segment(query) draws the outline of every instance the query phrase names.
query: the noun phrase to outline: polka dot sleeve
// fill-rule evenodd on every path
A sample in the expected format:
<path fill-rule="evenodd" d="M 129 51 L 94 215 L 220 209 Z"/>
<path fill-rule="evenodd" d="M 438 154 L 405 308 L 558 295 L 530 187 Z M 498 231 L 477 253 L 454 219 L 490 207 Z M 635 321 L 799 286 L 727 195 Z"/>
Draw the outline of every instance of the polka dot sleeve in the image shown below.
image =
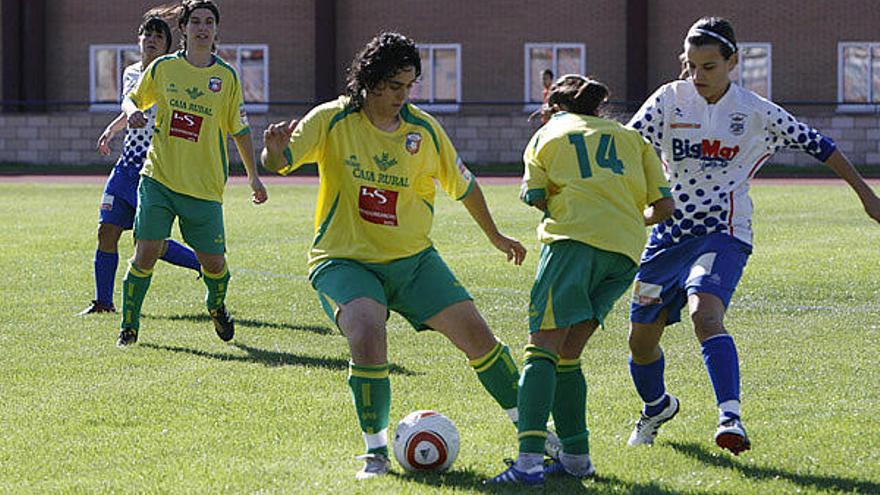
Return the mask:
<path fill-rule="evenodd" d="M 823 162 L 835 151 L 836 145 L 831 139 L 823 135 L 809 125 L 799 121 L 784 109 L 772 103 L 764 113 L 767 120 L 768 142 L 769 147 L 774 151 L 784 148 L 801 150 Z"/>
<path fill-rule="evenodd" d="M 637 131 L 655 147 L 661 147 L 663 136 L 664 117 L 663 112 L 663 95 L 666 85 L 660 88 L 645 101 L 641 107 L 631 119 L 627 125 Z"/>

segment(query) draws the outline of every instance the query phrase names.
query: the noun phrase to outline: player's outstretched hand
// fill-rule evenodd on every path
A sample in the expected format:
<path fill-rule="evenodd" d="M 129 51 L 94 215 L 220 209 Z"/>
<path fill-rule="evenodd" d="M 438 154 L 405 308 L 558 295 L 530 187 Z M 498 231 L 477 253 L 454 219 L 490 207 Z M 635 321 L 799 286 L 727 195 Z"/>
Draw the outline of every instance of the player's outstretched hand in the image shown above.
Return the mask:
<path fill-rule="evenodd" d="M 512 261 L 515 265 L 521 265 L 527 253 L 526 248 L 517 240 L 513 238 L 505 236 L 504 234 L 498 233 L 497 235 L 492 237 L 491 240 L 492 244 L 498 249 L 507 255 L 508 261 Z"/>
<path fill-rule="evenodd" d="M 252 190 L 252 202 L 255 204 L 262 204 L 268 200 L 268 195 L 267 191 L 265 187 L 257 175 L 249 180 L 249 184 Z"/>
<path fill-rule="evenodd" d="M 108 130 L 105 130 L 98 139 L 97 144 L 97 149 L 101 155 L 106 156 L 110 154 L 112 150 L 109 145 L 112 140 L 114 136 L 114 133 Z"/>
<path fill-rule="evenodd" d="M 135 111 L 132 115 L 128 117 L 127 122 L 129 128 L 142 128 L 146 126 L 147 120 L 144 115 L 142 111 Z"/>
<path fill-rule="evenodd" d="M 281 154 L 288 145 L 291 136 L 298 122 L 295 118 L 289 121 L 284 121 L 274 124 L 270 124 L 264 132 L 263 135 L 265 148 L 272 154 Z"/>

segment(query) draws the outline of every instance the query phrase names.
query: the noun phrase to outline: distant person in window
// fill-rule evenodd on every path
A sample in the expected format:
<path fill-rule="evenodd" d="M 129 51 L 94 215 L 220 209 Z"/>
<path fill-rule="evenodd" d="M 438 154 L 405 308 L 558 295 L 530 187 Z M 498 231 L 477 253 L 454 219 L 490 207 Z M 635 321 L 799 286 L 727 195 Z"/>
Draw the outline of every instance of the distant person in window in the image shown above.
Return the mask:
<path fill-rule="evenodd" d="M 130 129 L 126 134 L 121 154 L 105 185 L 99 212 L 98 243 L 94 258 L 95 298 L 79 315 L 116 311 L 113 300 L 115 278 L 118 265 L 118 242 L 123 231 L 132 229 L 137 205 L 137 191 L 140 175 L 152 137 L 155 107 L 151 107 L 144 112 L 149 124 L 142 129 Z M 138 27 L 138 39 L 141 61 L 126 67 L 123 73 L 123 98 L 133 89 L 139 78 L 143 68 L 148 66 L 156 58 L 169 52 L 172 41 L 172 33 L 167 23 L 161 17 L 149 16 Z M 161 248 L 161 259 L 173 264 L 199 271 L 200 265 L 194 252 L 185 246 L 168 238 Z M 115 135 L 126 127 L 127 120 L 123 112 L 107 126 L 98 141 L 98 149 L 104 156 L 111 152 L 109 145 Z"/>
<path fill-rule="evenodd" d="M 717 446 L 737 454 L 751 447 L 741 419 L 740 370 L 735 342 L 724 325 L 724 316 L 752 249 L 752 203 L 749 197 L 749 181 L 769 158 L 781 148 L 798 149 L 827 164 L 852 187 L 870 218 L 880 221 L 880 200 L 830 138 L 798 120 L 779 106 L 730 81 L 729 75 L 738 62 L 737 43 L 731 23 L 724 18 L 706 17 L 695 22 L 684 37 L 684 60 L 688 78 L 665 84 L 649 97 L 628 124 L 660 149 L 677 205 L 673 218 L 655 226 L 643 254 L 631 304 L 630 369 L 635 388 L 646 405 L 628 441 L 629 445 L 652 444 L 661 425 L 678 414 L 680 400 L 666 391 L 664 380 L 664 355 L 659 343 L 665 327 L 680 321 L 680 310 L 687 305 L 720 413 L 714 437 Z"/>
<path fill-rule="evenodd" d="M 234 68 L 214 54 L 220 14 L 216 5 L 210 0 L 187 0 L 182 5 L 179 20 L 183 49 L 174 54 L 158 58 L 145 69 L 138 83 L 121 104 L 130 127 L 139 128 L 148 124 L 143 111 L 157 105 L 156 127 L 144 167 L 138 191 L 139 198 L 134 227 L 137 243 L 134 257 L 124 280 L 122 322 L 117 344 L 123 346 L 134 344 L 138 338 L 141 306 L 151 281 L 153 268 L 176 217 L 185 242 L 193 247 L 201 265 L 207 290 L 205 302 L 218 336 L 226 342 L 234 337 L 234 323 L 224 303 L 230 277 L 225 256 L 225 237 L 222 202 L 228 171 L 226 136 L 232 134 L 247 172 L 254 204 L 267 201 L 267 193 L 257 174 L 253 147 L 238 74 Z"/>
<path fill-rule="evenodd" d="M 586 383 L 579 359 L 587 342 L 618 299 L 630 287 L 645 240 L 645 227 L 669 218 L 675 208 L 661 164 L 652 146 L 637 132 L 617 122 L 599 117 L 600 107 L 610 94 L 605 84 L 581 75 L 564 75 L 551 86 L 548 99 L 552 117 L 534 134 L 524 153 L 525 172 L 521 200 L 545 213 L 537 231 L 543 246 L 529 305 L 529 337 L 519 389 L 518 457 L 515 463 L 488 483 L 541 485 L 546 474 L 565 474 L 583 478 L 596 473 L 590 458 L 589 433 L 586 424 Z M 552 412 L 562 450 L 558 460 L 545 468 L 544 459 L 547 419 Z"/>
<path fill-rule="evenodd" d="M 467 292 L 435 249 L 429 235 L 434 216 L 435 180 L 450 197 L 460 200 L 492 244 L 518 266 L 527 254 L 524 246 L 498 231 L 476 179 L 461 160 L 450 139 L 435 118 L 407 101 L 412 87 L 422 72 L 418 48 L 412 40 L 396 32 L 384 32 L 373 39 L 355 56 L 349 72 L 345 95 L 314 108 L 301 120 L 271 124 L 264 134 L 263 166 L 286 175 L 306 163 L 317 162 L 321 180 L 315 218 L 315 236 L 309 255 L 309 278 L 327 315 L 347 337 L 351 356 L 349 382 L 366 447 L 365 464 L 355 477 L 362 479 L 386 474 L 390 467 L 387 436 L 391 401 L 386 323 L 390 309 L 402 315 L 418 331 L 432 329 L 441 333 L 466 355 L 483 386 L 515 422 L 518 372 L 507 347 L 496 339 Z"/>
<path fill-rule="evenodd" d="M 549 90 L 553 82 L 554 75 L 552 69 L 546 69 L 542 71 L 542 105 L 540 109 L 530 115 L 528 120 L 530 121 L 537 116 L 540 115 L 542 124 L 547 122 L 552 112 L 551 112 L 547 102 L 548 100 Z"/>

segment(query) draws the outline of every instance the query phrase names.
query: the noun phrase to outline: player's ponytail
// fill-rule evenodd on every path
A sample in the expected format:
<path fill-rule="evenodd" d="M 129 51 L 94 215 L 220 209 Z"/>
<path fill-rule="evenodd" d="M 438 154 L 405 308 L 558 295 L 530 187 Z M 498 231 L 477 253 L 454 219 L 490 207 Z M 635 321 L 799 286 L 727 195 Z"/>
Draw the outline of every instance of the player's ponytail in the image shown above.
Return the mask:
<path fill-rule="evenodd" d="M 607 99 L 610 93 L 606 85 L 600 81 L 576 74 L 566 74 L 556 80 L 550 88 L 548 99 L 548 104 L 551 108 L 551 112 L 554 113 L 561 110 L 584 115 L 599 116 L 599 108 Z"/>

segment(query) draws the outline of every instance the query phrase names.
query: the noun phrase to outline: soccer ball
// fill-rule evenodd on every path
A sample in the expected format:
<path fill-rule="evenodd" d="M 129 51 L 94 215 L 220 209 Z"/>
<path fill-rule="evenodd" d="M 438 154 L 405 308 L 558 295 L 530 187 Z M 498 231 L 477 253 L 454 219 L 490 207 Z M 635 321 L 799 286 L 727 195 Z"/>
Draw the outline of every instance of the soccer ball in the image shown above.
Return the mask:
<path fill-rule="evenodd" d="M 445 471 L 452 465 L 458 453 L 459 447 L 459 435 L 457 429 L 449 418 L 433 410 L 421 410 L 410 413 L 398 423 L 393 442 L 393 452 L 399 464 L 407 471 Z"/>

